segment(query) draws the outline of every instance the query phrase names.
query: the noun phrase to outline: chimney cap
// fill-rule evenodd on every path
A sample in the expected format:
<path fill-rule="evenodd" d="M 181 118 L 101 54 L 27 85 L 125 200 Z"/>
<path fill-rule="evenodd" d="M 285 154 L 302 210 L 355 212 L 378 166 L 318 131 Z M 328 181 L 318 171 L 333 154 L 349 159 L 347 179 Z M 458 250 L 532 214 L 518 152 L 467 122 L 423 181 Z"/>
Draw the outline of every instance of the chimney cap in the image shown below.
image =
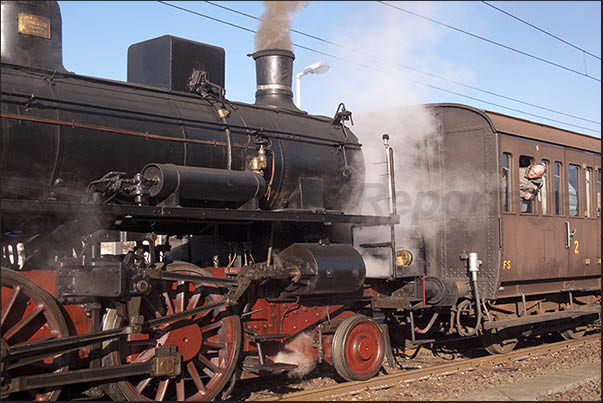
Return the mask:
<path fill-rule="evenodd" d="M 295 55 L 292 51 L 285 49 L 265 49 L 246 55 L 252 57 L 255 61 L 258 57 L 275 55 L 280 56 L 290 57 L 291 59 L 295 59 Z"/>

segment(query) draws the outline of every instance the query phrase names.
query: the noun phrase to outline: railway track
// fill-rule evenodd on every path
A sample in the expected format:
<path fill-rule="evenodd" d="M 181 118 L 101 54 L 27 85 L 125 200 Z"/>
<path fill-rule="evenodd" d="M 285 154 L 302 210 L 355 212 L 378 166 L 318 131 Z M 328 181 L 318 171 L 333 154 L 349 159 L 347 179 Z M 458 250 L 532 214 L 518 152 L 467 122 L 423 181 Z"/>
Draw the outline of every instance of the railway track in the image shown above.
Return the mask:
<path fill-rule="evenodd" d="M 437 375 L 447 375 L 456 373 L 460 371 L 473 369 L 485 364 L 496 364 L 519 360 L 555 352 L 571 346 L 576 347 L 589 344 L 601 339 L 601 333 L 575 340 L 565 341 L 520 349 L 503 355 L 490 355 L 482 357 L 433 366 L 426 368 L 417 369 L 376 377 L 366 381 L 349 382 L 320 388 L 279 395 L 270 396 L 257 400 L 262 401 L 311 401 L 320 399 L 340 397 L 356 393 L 365 390 L 374 390 L 392 387 L 397 384 L 415 381 Z"/>

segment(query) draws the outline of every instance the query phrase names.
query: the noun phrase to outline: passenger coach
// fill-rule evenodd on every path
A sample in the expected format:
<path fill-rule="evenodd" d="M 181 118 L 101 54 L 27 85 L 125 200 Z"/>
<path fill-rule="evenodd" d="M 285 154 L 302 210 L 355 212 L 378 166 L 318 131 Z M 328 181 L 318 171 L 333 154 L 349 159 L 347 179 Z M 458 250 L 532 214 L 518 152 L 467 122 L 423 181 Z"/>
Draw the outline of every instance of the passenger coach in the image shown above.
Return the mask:
<path fill-rule="evenodd" d="M 428 106 L 437 122 L 438 135 L 428 141 L 424 163 L 427 168 L 429 187 L 444 199 L 444 192 L 458 189 L 467 194 L 478 192 L 479 198 L 466 215 L 444 210 L 443 215 L 434 219 L 439 229 L 435 238 L 425 237 L 426 270 L 439 270 L 444 278 L 466 278 L 466 268 L 461 262 L 470 250 L 478 253 L 483 263 L 480 268 L 479 279 L 481 297 L 492 302 L 483 323 L 484 333 L 482 339 L 490 352 L 505 352 L 515 347 L 516 336 L 558 329 L 564 337 L 574 337 L 583 334 L 582 322 L 592 321 L 593 314 L 600 313 L 601 261 L 601 140 L 597 138 L 493 112 L 456 104 L 434 104 Z M 543 184 L 536 200 L 528 202 L 520 199 L 519 184 L 520 169 L 534 163 L 543 163 L 546 167 Z"/>

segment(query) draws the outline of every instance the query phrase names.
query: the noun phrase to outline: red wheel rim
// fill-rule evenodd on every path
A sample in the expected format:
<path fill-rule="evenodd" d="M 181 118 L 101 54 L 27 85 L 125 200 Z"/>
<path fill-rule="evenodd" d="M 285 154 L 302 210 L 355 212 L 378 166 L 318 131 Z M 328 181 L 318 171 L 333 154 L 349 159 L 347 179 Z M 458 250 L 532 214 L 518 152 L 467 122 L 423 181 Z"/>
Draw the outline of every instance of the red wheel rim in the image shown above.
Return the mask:
<path fill-rule="evenodd" d="M 378 371 L 382 364 L 384 351 L 381 332 L 377 325 L 369 320 L 365 320 L 355 325 L 349 332 L 346 339 L 344 348 L 346 361 L 349 370 L 357 380 L 369 377 Z"/>

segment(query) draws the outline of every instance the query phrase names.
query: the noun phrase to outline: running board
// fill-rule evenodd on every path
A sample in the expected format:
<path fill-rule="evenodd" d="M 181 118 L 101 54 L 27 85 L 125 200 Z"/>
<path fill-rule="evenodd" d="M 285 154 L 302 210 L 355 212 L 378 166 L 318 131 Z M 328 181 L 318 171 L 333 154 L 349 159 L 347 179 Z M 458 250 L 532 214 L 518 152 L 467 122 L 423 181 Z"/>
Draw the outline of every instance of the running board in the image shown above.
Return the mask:
<path fill-rule="evenodd" d="M 363 248 L 391 248 L 392 244 L 392 242 L 382 242 L 378 243 L 372 243 L 360 244 L 359 246 Z"/>
<path fill-rule="evenodd" d="M 499 329 L 512 327 L 535 323 L 570 318 L 577 318 L 578 316 L 601 314 L 601 306 L 593 306 L 580 310 L 566 311 L 550 313 L 531 317 L 513 319 L 498 321 L 487 321 L 483 323 L 483 327 L 485 330 L 494 329 Z"/>

